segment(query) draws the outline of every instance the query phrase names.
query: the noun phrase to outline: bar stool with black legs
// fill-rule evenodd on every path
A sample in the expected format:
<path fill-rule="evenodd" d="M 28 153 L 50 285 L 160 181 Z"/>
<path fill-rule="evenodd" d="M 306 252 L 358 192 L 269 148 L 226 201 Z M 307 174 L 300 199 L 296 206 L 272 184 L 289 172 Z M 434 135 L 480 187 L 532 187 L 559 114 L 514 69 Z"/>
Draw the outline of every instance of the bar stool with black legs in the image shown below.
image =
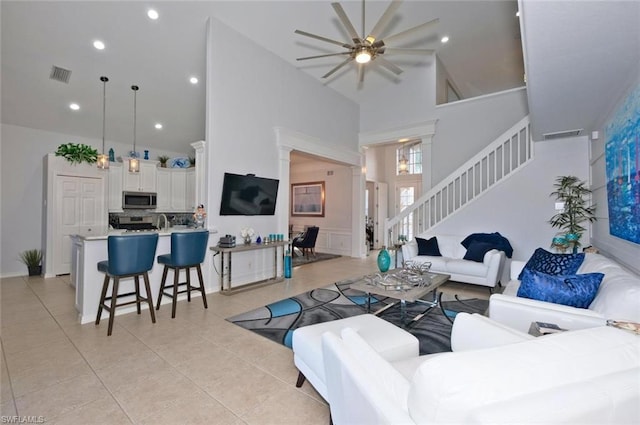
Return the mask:
<path fill-rule="evenodd" d="M 141 314 L 141 302 L 148 302 L 152 322 L 156 323 L 148 275 L 148 271 L 152 269 L 158 240 L 158 233 L 151 233 L 142 235 L 131 235 L 109 236 L 107 240 L 108 248 L 108 260 L 98 262 L 97 266 L 98 270 L 106 274 L 103 285 L 95 325 L 99 325 L 103 309 L 109 311 L 108 337 L 112 334 L 115 312 L 116 308 L 132 304 L 136 304 L 138 314 Z M 134 277 L 134 292 L 118 294 L 120 279 Z M 141 297 L 139 277 L 143 275 L 146 297 Z M 135 296 L 134 300 L 118 304 L 116 299 L 131 296 Z M 111 296 L 107 297 L 109 282 L 113 276 L 113 282 Z"/>
<path fill-rule="evenodd" d="M 157 302 L 156 309 L 159 310 L 163 294 L 172 298 L 172 318 L 175 318 L 177 300 L 178 294 L 186 292 L 188 302 L 191 302 L 191 291 L 194 290 L 200 291 L 205 309 L 208 308 L 201 269 L 201 265 L 205 257 L 209 233 L 207 229 L 202 231 L 182 232 L 175 232 L 171 234 L 171 253 L 158 256 L 157 260 L 159 264 L 164 264 L 164 268 L 162 280 Z M 199 286 L 192 286 L 190 274 L 191 268 L 196 268 L 199 281 Z M 167 274 L 169 269 L 173 270 L 174 274 L 173 285 L 166 285 Z M 179 282 L 179 274 L 182 269 L 186 270 L 186 282 Z M 186 284 L 186 289 L 178 291 L 179 287 Z M 165 292 L 165 288 L 171 288 L 172 292 Z"/>

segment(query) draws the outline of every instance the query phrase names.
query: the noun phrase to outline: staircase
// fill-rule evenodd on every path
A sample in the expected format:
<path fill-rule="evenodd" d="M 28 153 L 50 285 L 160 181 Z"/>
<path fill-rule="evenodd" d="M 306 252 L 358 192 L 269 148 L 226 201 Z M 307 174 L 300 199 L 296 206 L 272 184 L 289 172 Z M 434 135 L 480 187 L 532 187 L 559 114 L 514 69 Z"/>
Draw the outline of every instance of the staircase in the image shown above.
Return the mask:
<path fill-rule="evenodd" d="M 385 245 L 389 246 L 398 239 L 399 234 L 407 236 L 407 240 L 428 230 L 475 200 L 499 182 L 504 180 L 533 159 L 533 143 L 530 136 L 530 123 L 528 115 L 504 133 L 484 149 L 423 195 L 398 215 L 385 221 Z"/>

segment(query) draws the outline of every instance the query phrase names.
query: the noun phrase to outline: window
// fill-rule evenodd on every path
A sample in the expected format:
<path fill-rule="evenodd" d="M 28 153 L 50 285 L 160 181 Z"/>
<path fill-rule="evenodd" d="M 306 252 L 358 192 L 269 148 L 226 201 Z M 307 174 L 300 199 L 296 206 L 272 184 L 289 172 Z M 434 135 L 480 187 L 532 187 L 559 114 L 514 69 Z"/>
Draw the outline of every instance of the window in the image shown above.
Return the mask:
<path fill-rule="evenodd" d="M 399 208 L 400 212 L 407 208 L 409 206 L 413 204 L 415 200 L 415 188 L 412 186 L 402 186 L 398 188 L 399 204 Z M 413 214 L 411 214 L 404 218 L 400 224 L 400 234 L 406 236 L 410 241 L 413 236 Z"/>
<path fill-rule="evenodd" d="M 396 152 L 397 156 L 396 162 L 397 164 L 397 175 L 422 174 L 422 160 L 421 141 L 404 143 L 402 147 L 398 148 Z"/>

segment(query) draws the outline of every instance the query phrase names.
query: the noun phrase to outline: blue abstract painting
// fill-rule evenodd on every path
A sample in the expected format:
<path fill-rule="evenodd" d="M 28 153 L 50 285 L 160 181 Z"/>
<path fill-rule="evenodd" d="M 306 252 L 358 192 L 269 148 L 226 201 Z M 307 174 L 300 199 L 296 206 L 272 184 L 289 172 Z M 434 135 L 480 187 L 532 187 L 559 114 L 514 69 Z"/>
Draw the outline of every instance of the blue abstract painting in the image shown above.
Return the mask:
<path fill-rule="evenodd" d="M 640 85 L 631 92 L 606 126 L 606 140 L 605 151 L 608 205 L 610 229 L 610 234 L 635 243 L 640 244 Z"/>

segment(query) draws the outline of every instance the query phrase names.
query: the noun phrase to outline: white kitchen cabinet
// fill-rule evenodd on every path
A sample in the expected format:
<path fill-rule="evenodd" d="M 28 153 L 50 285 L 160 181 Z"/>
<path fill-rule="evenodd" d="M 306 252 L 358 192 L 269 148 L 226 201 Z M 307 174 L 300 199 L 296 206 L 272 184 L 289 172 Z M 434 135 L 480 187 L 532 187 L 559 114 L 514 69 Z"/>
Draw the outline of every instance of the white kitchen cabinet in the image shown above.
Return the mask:
<path fill-rule="evenodd" d="M 195 167 L 194 167 L 187 170 L 186 175 L 186 209 L 188 212 L 195 211 L 195 206 L 196 208 L 195 201 L 195 178 L 196 174 L 195 171 Z"/>
<path fill-rule="evenodd" d="M 129 159 L 123 159 L 123 191 L 156 192 L 157 186 L 156 180 L 157 168 L 157 161 L 145 160 L 139 160 L 140 167 L 140 171 L 136 173 L 132 172 L 129 172 Z"/>
<path fill-rule="evenodd" d="M 122 164 L 120 163 L 110 163 L 108 174 L 108 206 L 109 212 L 123 212 L 122 205 L 123 177 Z"/>
<path fill-rule="evenodd" d="M 171 212 L 171 179 L 172 173 L 171 169 L 163 168 L 158 168 L 156 171 L 156 178 L 157 206 L 156 211 L 161 212 Z"/>
<path fill-rule="evenodd" d="M 181 212 L 186 210 L 186 170 L 182 169 L 177 169 L 171 172 L 171 207 L 172 211 Z"/>

